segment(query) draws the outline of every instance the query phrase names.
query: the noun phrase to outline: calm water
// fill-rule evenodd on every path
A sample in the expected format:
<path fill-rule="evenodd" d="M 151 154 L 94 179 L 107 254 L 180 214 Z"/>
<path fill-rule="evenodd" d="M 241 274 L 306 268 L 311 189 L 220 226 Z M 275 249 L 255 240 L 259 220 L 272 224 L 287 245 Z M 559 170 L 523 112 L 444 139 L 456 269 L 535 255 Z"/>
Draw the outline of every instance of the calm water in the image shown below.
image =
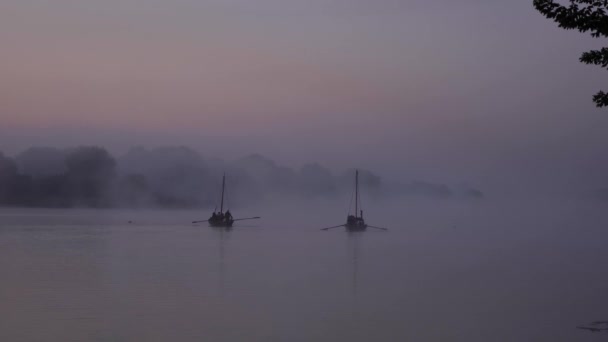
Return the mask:
<path fill-rule="evenodd" d="M 367 209 L 368 223 L 392 228 L 389 232 L 373 231 L 349 235 L 341 229 L 321 233 L 318 228 L 342 223 L 346 212 L 331 212 L 336 204 L 314 203 L 295 213 L 286 206 L 234 210 L 235 216 L 262 215 L 264 220 L 243 223 L 228 233 L 188 222 L 208 215 L 186 211 L 0 210 L 0 341 L 418 341 L 605 341 L 608 334 L 592 334 L 574 327 L 596 320 L 608 320 L 608 206 L 585 202 L 549 203 L 542 201 L 498 203 L 488 200 L 481 202 L 417 201 L 376 205 Z"/>

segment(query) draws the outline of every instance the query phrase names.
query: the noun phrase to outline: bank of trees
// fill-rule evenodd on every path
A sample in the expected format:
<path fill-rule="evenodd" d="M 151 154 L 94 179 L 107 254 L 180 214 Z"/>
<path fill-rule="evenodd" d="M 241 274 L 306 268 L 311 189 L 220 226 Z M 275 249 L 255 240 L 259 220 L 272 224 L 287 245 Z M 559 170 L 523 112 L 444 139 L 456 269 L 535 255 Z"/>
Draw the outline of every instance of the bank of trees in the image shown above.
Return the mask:
<path fill-rule="evenodd" d="M 47 207 L 91 207 L 96 208 L 119 207 L 149 207 L 190 208 L 214 205 L 218 201 L 220 180 L 223 172 L 228 174 L 227 200 L 232 204 L 240 204 L 258 201 L 267 197 L 290 197 L 313 198 L 347 195 L 352 191 L 353 179 L 353 169 L 336 176 L 328 169 L 316 163 L 308 164 L 297 170 L 278 165 L 274 161 L 259 155 L 252 155 L 230 162 L 214 159 L 205 160 L 196 152 L 186 147 L 163 147 L 154 149 L 134 148 L 117 159 L 101 147 L 86 146 L 62 150 L 45 147 L 31 148 L 13 157 L 0 153 L 0 206 Z M 445 198 L 459 195 L 476 198 L 483 197 L 479 190 L 463 191 L 454 190 L 446 185 L 423 182 L 397 183 L 387 183 L 370 171 L 361 170 L 361 187 L 372 196 L 398 196 L 405 195 L 428 196 Z"/>

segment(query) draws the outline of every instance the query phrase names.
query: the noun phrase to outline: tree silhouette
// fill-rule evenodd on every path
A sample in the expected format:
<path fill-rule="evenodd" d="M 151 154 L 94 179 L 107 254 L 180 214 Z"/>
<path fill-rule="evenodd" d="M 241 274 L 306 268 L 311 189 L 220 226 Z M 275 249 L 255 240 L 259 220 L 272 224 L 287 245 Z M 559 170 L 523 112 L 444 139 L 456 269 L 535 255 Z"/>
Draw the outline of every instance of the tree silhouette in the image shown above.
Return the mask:
<path fill-rule="evenodd" d="M 596 38 L 603 37 L 608 37 L 608 0 L 570 0 L 568 5 L 564 5 L 560 4 L 554 0 L 533 0 L 534 7 L 547 18 L 553 20 L 558 23 L 560 27 L 568 30 L 575 29 L 585 33 L 590 32 L 591 36 Z M 608 48 L 603 48 L 600 50 L 594 50 L 583 53 L 580 59 L 581 63 L 599 65 L 608 70 Z M 601 107 L 608 106 L 608 94 L 602 91 L 600 91 L 592 97 L 597 107 Z"/>
<path fill-rule="evenodd" d="M 106 198 L 107 192 L 116 177 L 116 163 L 114 159 L 105 149 L 99 147 L 91 146 L 77 148 L 68 154 L 66 158 L 67 174 L 72 199 L 78 202 L 73 204 L 91 206 L 92 207 L 107 206 Z"/>

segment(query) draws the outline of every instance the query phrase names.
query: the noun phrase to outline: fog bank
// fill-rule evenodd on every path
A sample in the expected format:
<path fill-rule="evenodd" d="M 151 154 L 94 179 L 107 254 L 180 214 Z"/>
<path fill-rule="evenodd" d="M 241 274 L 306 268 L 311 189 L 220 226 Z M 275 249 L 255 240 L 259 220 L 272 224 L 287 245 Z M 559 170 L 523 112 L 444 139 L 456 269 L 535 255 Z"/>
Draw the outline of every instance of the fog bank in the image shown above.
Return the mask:
<path fill-rule="evenodd" d="M 318 163 L 308 163 L 297 169 L 283 166 L 257 153 L 234 160 L 225 160 L 214 158 L 204 158 L 193 149 L 183 146 L 171 146 L 154 148 L 134 147 L 124 155 L 113 156 L 105 148 L 94 146 L 81 146 L 65 149 L 46 147 L 32 147 L 11 158 L 0 153 L 0 205 L 9 206 L 44 207 L 81 207 L 104 208 L 110 207 L 143 208 L 148 207 L 181 208 L 212 207 L 218 205 L 222 175 L 226 174 L 227 183 L 226 202 L 233 205 L 245 205 L 256 201 L 280 198 L 304 199 L 337 198 L 352 194 L 354 182 L 354 168 L 335 173 Z M 452 185 L 429 182 L 422 180 L 386 180 L 372 170 L 360 169 L 360 188 L 367 196 L 378 198 L 389 198 L 405 196 L 419 196 L 442 199 L 481 199 L 484 195 L 480 190 L 464 184 Z"/>

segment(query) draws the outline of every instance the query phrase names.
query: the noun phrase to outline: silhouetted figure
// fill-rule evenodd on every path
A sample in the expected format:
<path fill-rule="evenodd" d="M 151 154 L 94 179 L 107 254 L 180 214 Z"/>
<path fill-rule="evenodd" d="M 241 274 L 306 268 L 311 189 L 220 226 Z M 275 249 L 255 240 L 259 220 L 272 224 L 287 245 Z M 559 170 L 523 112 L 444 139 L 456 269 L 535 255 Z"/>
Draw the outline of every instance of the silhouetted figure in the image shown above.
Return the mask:
<path fill-rule="evenodd" d="M 229 210 L 227 210 L 225 214 L 225 220 L 227 221 L 231 221 L 233 217 L 232 216 Z"/>
<path fill-rule="evenodd" d="M 353 225 L 357 222 L 357 218 L 353 215 L 349 215 L 347 218 L 347 225 Z"/>

